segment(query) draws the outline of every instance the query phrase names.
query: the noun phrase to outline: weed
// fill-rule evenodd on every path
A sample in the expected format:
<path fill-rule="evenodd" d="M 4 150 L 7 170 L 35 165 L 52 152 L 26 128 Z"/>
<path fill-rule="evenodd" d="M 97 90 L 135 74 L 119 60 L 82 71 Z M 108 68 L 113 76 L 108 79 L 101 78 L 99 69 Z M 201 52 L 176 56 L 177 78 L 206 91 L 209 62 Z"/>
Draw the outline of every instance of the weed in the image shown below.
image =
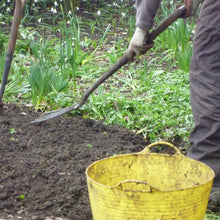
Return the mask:
<path fill-rule="evenodd" d="M 220 220 L 220 216 L 217 214 L 213 213 L 211 214 L 206 214 L 205 219 L 203 220 Z"/>
<path fill-rule="evenodd" d="M 9 130 L 10 134 L 15 134 L 16 132 L 17 131 L 13 128 L 10 128 Z"/>
<path fill-rule="evenodd" d="M 25 199 L 25 195 L 21 194 L 23 195 L 19 195 L 18 198 L 19 202 L 20 201 L 24 199 Z"/>
<path fill-rule="evenodd" d="M 92 144 L 88 144 L 87 147 L 88 148 L 92 148 L 94 146 Z"/>

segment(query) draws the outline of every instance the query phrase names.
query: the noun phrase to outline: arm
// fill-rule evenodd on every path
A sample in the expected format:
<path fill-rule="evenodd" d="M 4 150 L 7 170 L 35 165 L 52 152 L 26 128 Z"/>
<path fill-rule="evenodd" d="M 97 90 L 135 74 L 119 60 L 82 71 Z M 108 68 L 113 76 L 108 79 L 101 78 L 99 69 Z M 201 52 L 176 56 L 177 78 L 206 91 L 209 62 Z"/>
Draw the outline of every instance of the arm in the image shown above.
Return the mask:
<path fill-rule="evenodd" d="M 146 49 L 149 49 L 154 44 L 148 45 L 146 45 L 148 32 L 152 28 L 154 20 L 157 10 L 159 7 L 161 0 L 136 0 L 136 9 L 137 7 L 136 14 L 136 29 L 134 34 L 129 45 L 127 53 L 128 53 L 129 59 L 130 59 L 132 60 L 134 52 L 137 55 L 145 53 Z"/>
<path fill-rule="evenodd" d="M 154 18 L 159 7 L 161 0 L 137 0 L 136 3 L 136 26 L 143 30 L 148 31 L 152 28 L 154 20 Z"/>
<path fill-rule="evenodd" d="M 136 14 L 136 26 L 143 30 L 148 31 L 152 28 L 154 20 L 154 18 L 159 7 L 161 2 L 161 0 L 136 0 L 136 9 L 137 7 Z M 183 0 L 184 3 L 186 7 L 186 17 L 195 15 L 199 5 L 204 1 L 202 0 Z"/>
<path fill-rule="evenodd" d="M 136 16 L 136 29 L 134 34 L 131 40 L 127 51 L 129 59 L 132 60 L 133 58 L 133 54 L 140 55 L 138 54 L 143 54 L 147 51 L 146 50 L 153 46 L 153 44 L 149 45 L 147 45 L 148 33 L 151 28 L 152 28 L 154 20 L 154 18 L 160 5 L 161 1 L 162 0 L 136 0 L 136 9 L 137 7 Z M 184 0 L 184 4 L 185 4 L 187 10 L 184 16 L 182 17 L 186 17 L 195 15 L 197 9 L 202 0 Z"/>

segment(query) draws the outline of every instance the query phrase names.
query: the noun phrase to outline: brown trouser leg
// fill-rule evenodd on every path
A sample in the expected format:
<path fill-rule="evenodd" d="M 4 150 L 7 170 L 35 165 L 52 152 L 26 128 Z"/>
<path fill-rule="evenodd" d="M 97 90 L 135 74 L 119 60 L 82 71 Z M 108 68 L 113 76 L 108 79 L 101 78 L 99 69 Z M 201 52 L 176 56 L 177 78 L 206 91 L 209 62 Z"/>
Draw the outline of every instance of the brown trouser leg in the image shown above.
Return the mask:
<path fill-rule="evenodd" d="M 191 102 L 193 115 L 195 122 L 195 127 L 190 137 L 191 148 L 188 153 L 188 156 L 199 161 L 203 162 L 211 167 L 215 172 L 216 176 L 214 182 L 214 186 L 220 187 L 220 0 L 205 0 L 202 7 L 197 23 L 196 31 L 193 46 L 194 51 L 191 62 L 190 79 Z"/>

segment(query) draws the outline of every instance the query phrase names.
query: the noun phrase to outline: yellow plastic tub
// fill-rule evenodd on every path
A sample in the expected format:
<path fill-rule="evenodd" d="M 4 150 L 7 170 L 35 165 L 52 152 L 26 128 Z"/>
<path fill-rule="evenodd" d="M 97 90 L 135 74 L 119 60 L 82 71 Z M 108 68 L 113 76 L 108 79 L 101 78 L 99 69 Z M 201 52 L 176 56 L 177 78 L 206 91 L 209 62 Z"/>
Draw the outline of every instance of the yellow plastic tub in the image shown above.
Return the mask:
<path fill-rule="evenodd" d="M 138 153 L 115 156 L 96 161 L 89 166 L 86 171 L 89 194 L 91 207 L 94 220 L 163 220 L 167 219 L 184 220 L 203 220 L 205 215 L 209 196 L 214 177 L 214 173 L 212 169 L 202 163 L 186 157 L 182 155 L 180 151 L 173 145 L 169 143 L 159 142 L 150 145 L 142 151 Z M 157 145 L 167 145 L 175 150 L 175 155 L 153 153 L 149 152 L 151 148 Z"/>

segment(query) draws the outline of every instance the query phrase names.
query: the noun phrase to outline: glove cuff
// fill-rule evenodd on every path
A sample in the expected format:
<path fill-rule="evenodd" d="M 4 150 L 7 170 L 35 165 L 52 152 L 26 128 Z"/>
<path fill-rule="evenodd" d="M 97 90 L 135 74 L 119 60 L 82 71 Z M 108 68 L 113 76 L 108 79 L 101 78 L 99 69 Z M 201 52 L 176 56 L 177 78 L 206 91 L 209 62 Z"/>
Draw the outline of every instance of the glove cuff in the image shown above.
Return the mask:
<path fill-rule="evenodd" d="M 136 45 L 141 46 L 144 44 L 144 40 L 147 33 L 147 31 L 143 30 L 138 27 L 137 26 L 135 32 L 133 36 L 133 40 L 134 40 Z"/>
<path fill-rule="evenodd" d="M 136 27 L 135 33 L 143 35 L 144 35 L 149 31 L 146 31 L 138 27 Z"/>

